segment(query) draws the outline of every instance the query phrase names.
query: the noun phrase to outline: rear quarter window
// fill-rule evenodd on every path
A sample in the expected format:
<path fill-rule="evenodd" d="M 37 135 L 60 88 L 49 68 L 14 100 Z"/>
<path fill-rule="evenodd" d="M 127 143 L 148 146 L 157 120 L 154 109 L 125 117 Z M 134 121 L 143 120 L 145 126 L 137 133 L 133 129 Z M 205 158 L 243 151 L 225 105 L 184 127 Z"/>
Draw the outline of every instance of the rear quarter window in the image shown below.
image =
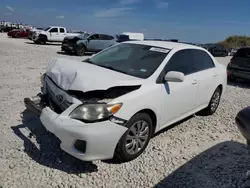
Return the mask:
<path fill-rule="evenodd" d="M 206 52 L 202 50 L 198 50 L 194 49 L 193 51 L 194 61 L 195 67 L 197 72 L 213 68 L 215 67 L 215 65 L 212 59 Z"/>

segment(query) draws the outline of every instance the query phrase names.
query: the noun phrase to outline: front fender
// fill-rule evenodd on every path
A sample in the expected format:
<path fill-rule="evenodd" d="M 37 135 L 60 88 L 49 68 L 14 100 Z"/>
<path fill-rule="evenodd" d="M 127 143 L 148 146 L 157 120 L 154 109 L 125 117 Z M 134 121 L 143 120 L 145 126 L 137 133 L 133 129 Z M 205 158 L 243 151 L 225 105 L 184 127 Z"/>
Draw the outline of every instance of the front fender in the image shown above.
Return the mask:
<path fill-rule="evenodd" d="M 78 45 L 83 45 L 87 47 L 87 40 L 79 40 L 75 43 Z"/>

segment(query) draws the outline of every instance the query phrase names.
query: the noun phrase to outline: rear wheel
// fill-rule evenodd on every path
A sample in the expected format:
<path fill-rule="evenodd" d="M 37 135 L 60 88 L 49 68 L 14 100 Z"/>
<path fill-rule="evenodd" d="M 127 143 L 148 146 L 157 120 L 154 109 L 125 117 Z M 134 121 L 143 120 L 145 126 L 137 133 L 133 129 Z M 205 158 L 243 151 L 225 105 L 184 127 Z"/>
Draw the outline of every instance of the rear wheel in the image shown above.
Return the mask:
<path fill-rule="evenodd" d="M 144 151 L 147 146 L 152 134 L 153 129 L 152 122 L 152 121 L 149 115 L 145 113 L 138 113 L 132 117 L 126 125 L 128 129 L 121 138 L 116 148 L 115 155 L 121 162 L 127 162 L 132 160 L 136 158 Z"/>
<path fill-rule="evenodd" d="M 218 88 L 217 86 L 217 88 L 214 92 L 212 96 L 208 106 L 203 110 L 202 109 L 201 114 L 206 116 L 211 115 L 215 113 L 219 105 L 222 91 L 219 86 Z"/>
<path fill-rule="evenodd" d="M 79 56 L 83 56 L 85 54 L 86 50 L 85 46 L 83 45 L 78 45 L 76 48 L 76 55 Z"/>

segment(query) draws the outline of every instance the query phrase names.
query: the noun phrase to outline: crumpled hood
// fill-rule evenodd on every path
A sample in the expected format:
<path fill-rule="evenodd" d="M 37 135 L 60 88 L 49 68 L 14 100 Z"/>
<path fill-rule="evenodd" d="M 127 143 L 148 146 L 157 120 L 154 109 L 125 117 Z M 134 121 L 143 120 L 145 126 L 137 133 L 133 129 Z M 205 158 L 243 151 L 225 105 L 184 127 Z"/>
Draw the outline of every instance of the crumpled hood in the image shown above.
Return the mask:
<path fill-rule="evenodd" d="M 117 86 L 128 86 L 141 85 L 145 79 L 142 79 L 131 76 L 111 70 L 101 67 L 87 63 L 74 60 L 70 60 L 61 58 L 56 58 L 49 62 L 46 73 L 59 87 L 65 90 L 73 90 L 85 92 L 95 90 L 106 90 L 109 88 Z"/>

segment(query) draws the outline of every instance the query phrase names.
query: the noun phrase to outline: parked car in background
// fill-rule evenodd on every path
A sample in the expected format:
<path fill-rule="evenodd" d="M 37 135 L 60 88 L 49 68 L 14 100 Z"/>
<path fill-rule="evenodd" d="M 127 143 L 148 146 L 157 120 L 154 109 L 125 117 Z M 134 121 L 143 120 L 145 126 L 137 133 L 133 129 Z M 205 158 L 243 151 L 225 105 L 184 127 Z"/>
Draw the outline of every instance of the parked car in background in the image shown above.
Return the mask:
<path fill-rule="evenodd" d="M 10 37 L 17 38 L 24 38 L 28 37 L 28 31 L 30 30 L 26 29 L 15 29 L 10 31 L 6 34 Z"/>
<path fill-rule="evenodd" d="M 121 33 L 124 35 L 128 35 L 130 40 L 137 40 L 141 41 L 144 40 L 144 34 L 142 33 L 140 33 L 126 32 Z"/>
<path fill-rule="evenodd" d="M 130 40 L 128 36 L 129 35 L 113 35 L 115 36 L 104 34 L 82 34 L 84 35 L 80 35 L 72 37 L 65 37 L 62 43 L 61 50 L 65 52 L 70 54 L 74 53 L 79 56 L 83 56 L 86 52 L 99 52 L 113 45 L 121 42 L 128 41 Z"/>
<path fill-rule="evenodd" d="M 224 57 L 228 55 L 228 54 L 227 50 L 222 46 L 224 45 L 218 44 L 209 43 L 207 44 L 202 45 L 202 47 L 209 51 L 212 55 L 216 57 L 217 56 L 222 56 Z"/>
<path fill-rule="evenodd" d="M 205 115 L 212 115 L 216 110 L 220 102 L 221 95 L 223 95 L 227 84 L 226 67 L 218 63 L 212 55 L 202 48 L 196 46 L 173 42 L 159 41 L 128 41 L 112 46 L 81 62 L 67 59 L 55 59 L 50 62 L 42 79 L 42 93 L 32 98 L 24 98 L 26 107 L 37 113 L 46 129 L 56 135 L 61 141 L 60 145 L 63 150 L 75 157 L 85 161 L 110 159 L 116 157 L 123 162 L 132 160 L 139 156 L 146 148 L 150 139 L 154 134 L 168 126 L 197 112 L 201 112 Z"/>
<path fill-rule="evenodd" d="M 227 69 L 228 79 L 232 80 L 233 81 L 237 79 L 241 79 L 250 80 L 250 47 L 244 47 L 237 50 L 237 51 L 231 59 L 228 65 L 227 64 Z"/>
<path fill-rule="evenodd" d="M 241 134 L 243 135 L 247 142 L 248 146 L 250 146 L 250 106 L 247 107 L 239 111 L 236 116 L 235 120 L 239 130 L 240 130 Z"/>
<path fill-rule="evenodd" d="M 65 37 L 68 36 L 76 36 L 80 34 L 76 33 L 68 33 L 65 27 L 55 26 L 49 26 L 49 27 L 43 30 L 37 31 L 33 34 L 32 39 L 36 44 L 45 44 L 47 42 L 62 42 Z"/>

